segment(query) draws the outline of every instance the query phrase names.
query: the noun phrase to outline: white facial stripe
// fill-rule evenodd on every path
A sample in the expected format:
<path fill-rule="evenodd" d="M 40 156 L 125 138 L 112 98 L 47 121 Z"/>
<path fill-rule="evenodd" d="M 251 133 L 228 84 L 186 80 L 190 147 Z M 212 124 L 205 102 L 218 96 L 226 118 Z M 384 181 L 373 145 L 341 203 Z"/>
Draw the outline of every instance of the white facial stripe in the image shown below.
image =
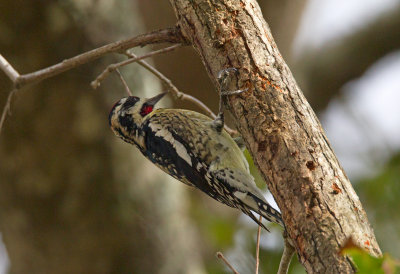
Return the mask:
<path fill-rule="evenodd" d="M 183 144 L 174 139 L 171 133 L 160 125 L 155 125 L 150 123 L 150 127 L 155 134 L 155 136 L 157 136 L 161 137 L 170 143 L 171 143 L 178 155 L 184 160 L 192 167 L 192 163 L 191 158 Z"/>
<path fill-rule="evenodd" d="M 116 112 L 120 113 L 123 105 L 124 105 L 127 99 L 128 98 L 124 98 L 120 100 L 120 103 Z M 122 113 L 121 114 L 121 115 L 125 115 L 125 112 L 124 112 Z"/>

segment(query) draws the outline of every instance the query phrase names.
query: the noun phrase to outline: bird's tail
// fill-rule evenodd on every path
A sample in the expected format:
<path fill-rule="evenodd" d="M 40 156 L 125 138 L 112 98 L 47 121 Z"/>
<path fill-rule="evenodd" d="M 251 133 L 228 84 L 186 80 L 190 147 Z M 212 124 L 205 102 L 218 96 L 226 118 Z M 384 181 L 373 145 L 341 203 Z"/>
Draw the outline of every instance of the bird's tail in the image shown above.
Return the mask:
<path fill-rule="evenodd" d="M 256 205 L 252 204 L 252 206 L 250 206 L 251 210 L 257 213 L 267 220 L 274 223 L 281 225 L 283 227 L 285 227 L 280 213 L 265 201 L 249 193 L 248 195 L 256 202 Z M 248 214 L 248 212 L 245 212 L 248 216 L 252 218 L 256 223 L 262 226 L 262 227 L 266 229 L 264 225 L 260 224 L 259 220 L 250 212 L 251 215 Z"/>

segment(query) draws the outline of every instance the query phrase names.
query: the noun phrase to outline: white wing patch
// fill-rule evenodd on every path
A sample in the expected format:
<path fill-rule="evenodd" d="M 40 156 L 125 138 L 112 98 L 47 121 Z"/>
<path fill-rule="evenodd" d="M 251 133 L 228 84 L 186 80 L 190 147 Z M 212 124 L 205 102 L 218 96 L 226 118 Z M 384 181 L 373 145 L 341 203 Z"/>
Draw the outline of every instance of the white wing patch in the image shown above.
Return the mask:
<path fill-rule="evenodd" d="M 177 152 L 178 155 L 182 158 L 191 166 L 192 166 L 192 163 L 190 155 L 187 152 L 186 148 L 179 142 L 175 140 L 175 143 L 174 141 L 173 146 Z"/>
<path fill-rule="evenodd" d="M 192 163 L 191 158 L 183 144 L 173 138 L 171 132 L 164 128 L 160 125 L 155 125 L 151 123 L 149 125 L 153 132 L 155 132 L 155 136 L 157 136 L 161 137 L 167 141 L 172 144 L 173 147 L 179 156 L 184 160 L 192 167 Z"/>

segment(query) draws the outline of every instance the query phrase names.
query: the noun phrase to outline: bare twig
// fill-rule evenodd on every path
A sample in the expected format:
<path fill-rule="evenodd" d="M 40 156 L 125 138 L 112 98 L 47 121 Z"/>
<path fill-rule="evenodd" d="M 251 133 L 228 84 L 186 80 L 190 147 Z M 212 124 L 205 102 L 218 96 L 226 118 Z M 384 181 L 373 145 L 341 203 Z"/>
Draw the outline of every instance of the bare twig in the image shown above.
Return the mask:
<path fill-rule="evenodd" d="M 54 65 L 31 73 L 20 75 L 2 55 L 0 55 L 0 67 L 13 83 L 14 88 L 10 93 L 0 119 L 0 132 L 10 107 L 10 103 L 13 95 L 24 86 L 29 84 L 36 83 L 64 72 L 99 58 L 109 53 L 116 52 L 122 52 L 137 46 L 143 46 L 148 44 L 167 43 L 180 43 L 184 45 L 188 44 L 181 34 L 179 27 L 168 28 L 137 36 L 111 43 L 73 57 Z"/>
<path fill-rule="evenodd" d="M 172 92 L 173 96 L 183 101 L 187 101 L 192 103 L 196 105 L 206 113 L 210 117 L 214 119 L 216 118 L 216 115 L 201 101 L 193 96 L 192 96 L 181 91 L 173 84 L 171 80 L 154 67 L 143 60 L 139 60 L 137 63 L 144 67 L 152 73 L 158 78 L 168 87 L 170 92 Z M 237 135 L 237 131 L 230 128 L 225 124 L 224 127 L 227 132 L 232 136 Z M 138 56 L 128 51 L 124 54 L 131 58 L 136 58 Z"/>
<path fill-rule="evenodd" d="M 214 119 L 216 118 L 216 115 L 202 102 L 198 99 L 193 96 L 190 95 L 182 92 L 180 92 L 177 97 L 179 99 L 183 101 L 186 101 L 191 102 L 198 106 L 199 107 L 204 110 L 207 115 Z M 225 127 L 225 128 L 228 132 L 231 131 L 235 131 L 226 126 Z"/>
<path fill-rule="evenodd" d="M 145 68 L 155 75 L 158 78 L 167 86 L 168 86 L 170 91 L 172 91 L 174 96 L 176 96 L 179 100 L 183 95 L 184 97 L 184 93 L 180 91 L 179 90 L 172 82 L 172 81 L 154 67 L 145 61 L 143 60 L 139 60 L 138 63 Z M 130 52 L 128 51 L 124 54 L 131 58 L 137 58 L 137 56 Z M 215 116 L 213 112 L 206 107 L 208 109 L 204 110 L 211 116 L 213 115 Z M 202 102 L 196 99 L 197 101 L 201 103 Z"/>
<path fill-rule="evenodd" d="M 38 82 L 51 77 L 99 58 L 109 53 L 116 52 L 122 52 L 130 48 L 138 46 L 143 46 L 149 44 L 154 44 L 167 42 L 172 43 L 178 43 L 187 44 L 187 43 L 182 36 L 178 28 L 169 28 L 160 30 L 111 43 L 76 56 L 49 67 L 30 73 L 14 77 L 15 75 L 10 74 L 10 70 L 6 71 L 6 73 L 13 82 L 15 87 L 19 88 L 34 82 Z M 1 63 L 4 63 L 3 59 Z"/>
<path fill-rule="evenodd" d="M 2 114 L 0 120 L 0 135 L 1 133 L 5 119 L 10 110 L 11 102 L 13 96 L 17 91 L 17 89 L 13 89 L 9 94 L 7 98 L 5 106 L 4 106 Z"/>
<path fill-rule="evenodd" d="M 0 53 L 0 67 L 12 81 L 13 83 L 17 80 L 20 75 L 9 63 Z"/>
<path fill-rule="evenodd" d="M 151 52 L 142 56 L 135 58 L 128 59 L 124 61 L 114 64 L 109 65 L 91 84 L 92 88 L 96 89 L 96 88 L 100 86 L 100 82 L 104 80 L 108 75 L 110 73 L 118 68 L 149 57 L 160 54 L 172 51 L 182 46 L 182 44 L 177 44 L 172 46 Z"/>
<path fill-rule="evenodd" d="M 289 242 L 288 237 L 286 234 L 286 232 L 285 231 L 283 236 L 284 240 L 284 248 L 280 263 L 279 268 L 277 274 L 287 274 L 293 254 L 294 254 L 295 250 L 291 243 Z"/>
<path fill-rule="evenodd" d="M 116 71 L 120 79 L 123 84 L 128 95 L 131 96 L 133 95 L 130 89 L 122 75 L 118 69 L 116 69 Z"/>
<path fill-rule="evenodd" d="M 257 233 L 256 250 L 256 261 L 255 274 L 258 274 L 259 270 L 259 253 L 260 241 L 261 227 L 259 224 Z M 260 216 L 259 221 L 261 224 L 262 220 L 262 216 Z"/>
<path fill-rule="evenodd" d="M 217 258 L 221 259 L 232 271 L 234 274 L 238 274 L 240 273 L 236 271 L 234 267 L 230 264 L 221 252 L 217 252 L 216 257 L 217 255 Z"/>
<path fill-rule="evenodd" d="M 14 83 L 20 76 L 20 75 L 2 55 L 0 53 L 0 67 L 6 74 L 11 80 Z M 2 130 L 7 114 L 10 113 L 11 102 L 13 95 L 19 90 L 15 88 L 8 93 L 8 95 L 5 106 L 4 106 L 0 119 L 0 135 Z"/>
<path fill-rule="evenodd" d="M 202 109 L 206 114 L 214 119 L 216 118 L 216 115 L 202 102 L 198 99 L 192 96 L 180 91 L 172 82 L 172 81 L 159 71 L 155 68 L 143 60 L 139 60 L 138 63 L 145 68 L 151 72 L 165 84 L 173 94 L 173 96 L 174 96 L 179 99 L 184 101 L 188 101 L 193 103 Z M 138 57 L 134 54 L 127 51 L 126 55 L 132 58 L 136 58 Z"/>

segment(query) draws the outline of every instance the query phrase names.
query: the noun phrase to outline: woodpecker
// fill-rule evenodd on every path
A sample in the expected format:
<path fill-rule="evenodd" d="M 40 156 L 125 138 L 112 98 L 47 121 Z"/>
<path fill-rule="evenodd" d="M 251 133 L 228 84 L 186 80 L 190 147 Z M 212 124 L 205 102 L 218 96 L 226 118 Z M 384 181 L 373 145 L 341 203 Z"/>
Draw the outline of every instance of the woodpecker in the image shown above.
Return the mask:
<path fill-rule="evenodd" d="M 216 119 L 212 119 L 195 111 L 180 109 L 153 108 L 167 93 L 162 93 L 151 98 L 147 99 L 131 96 L 122 99 L 115 103 L 109 115 L 109 123 L 113 132 L 124 141 L 137 147 L 144 156 L 166 173 L 185 184 L 200 190 L 221 203 L 240 210 L 265 229 L 269 230 L 254 216 L 253 211 L 269 221 L 284 226 L 280 213 L 269 205 L 256 185 L 254 179 L 250 173 L 248 164 L 241 150 L 235 141 L 223 128 L 223 120 L 222 103 L 220 103 L 220 111 Z M 229 71 L 225 70 L 220 74 L 221 84 Z M 220 97 L 236 92 L 225 92 L 221 90 Z"/>

